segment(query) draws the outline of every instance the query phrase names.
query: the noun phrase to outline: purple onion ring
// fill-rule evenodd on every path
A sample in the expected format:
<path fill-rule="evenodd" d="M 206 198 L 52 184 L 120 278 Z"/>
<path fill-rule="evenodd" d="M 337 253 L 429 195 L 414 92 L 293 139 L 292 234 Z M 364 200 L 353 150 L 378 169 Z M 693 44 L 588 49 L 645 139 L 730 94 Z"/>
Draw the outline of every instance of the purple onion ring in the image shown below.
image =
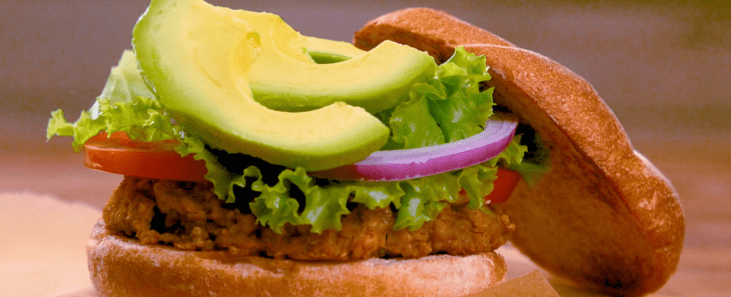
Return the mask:
<path fill-rule="evenodd" d="M 415 149 L 379 151 L 373 153 L 363 160 L 356 163 L 322 171 L 310 172 L 311 176 L 340 180 L 379 181 L 393 181 L 413 179 L 442 173 L 460 169 L 482 163 L 500 154 L 510 143 L 517 127 L 517 121 L 491 120 L 487 121 L 483 132 L 462 140 L 446 144 Z"/>

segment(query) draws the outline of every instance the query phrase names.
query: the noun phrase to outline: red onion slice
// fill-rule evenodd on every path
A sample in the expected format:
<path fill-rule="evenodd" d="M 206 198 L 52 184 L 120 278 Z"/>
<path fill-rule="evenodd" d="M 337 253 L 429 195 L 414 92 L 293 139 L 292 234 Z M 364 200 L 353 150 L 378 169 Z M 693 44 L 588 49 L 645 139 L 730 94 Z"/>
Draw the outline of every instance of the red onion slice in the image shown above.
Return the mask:
<path fill-rule="evenodd" d="M 484 162 L 498 155 L 508 146 L 514 135 L 518 122 L 503 120 L 488 120 L 483 132 L 459 141 L 436 146 L 413 149 L 382 151 L 375 152 L 359 162 L 323 171 L 310 172 L 311 176 L 340 180 L 379 181 L 393 181 L 413 179 L 442 173 L 464 168 Z"/>

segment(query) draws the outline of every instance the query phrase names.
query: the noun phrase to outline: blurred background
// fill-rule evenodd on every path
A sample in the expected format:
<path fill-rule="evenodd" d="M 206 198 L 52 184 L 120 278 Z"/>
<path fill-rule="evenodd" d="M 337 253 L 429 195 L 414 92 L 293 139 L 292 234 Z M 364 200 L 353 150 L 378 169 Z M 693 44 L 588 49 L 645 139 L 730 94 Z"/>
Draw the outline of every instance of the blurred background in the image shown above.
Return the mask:
<path fill-rule="evenodd" d="M 731 278 L 731 84 L 731 0 L 665 1 L 656 0 L 630 1 L 407 1 L 211 1 L 215 5 L 276 13 L 302 34 L 350 42 L 353 33 L 369 20 L 387 12 L 406 7 L 426 6 L 444 10 L 499 35 L 521 47 L 538 52 L 565 65 L 592 83 L 623 124 L 636 149 L 645 154 L 673 183 L 680 194 L 687 218 L 685 249 L 678 272 L 660 293 L 669 296 L 689 295 L 687 284 L 694 282 L 696 295 L 731 294 L 726 287 Z M 62 108 L 70 120 L 75 120 L 82 109 L 89 108 L 102 89 L 112 66 L 116 64 L 123 50 L 130 48 L 132 27 L 149 2 L 145 0 L 70 0 L 64 1 L 38 0 L 0 1 L 0 191 L 28 191 L 53 195 L 66 201 L 79 201 L 100 209 L 121 177 L 88 170 L 82 166 L 83 156 L 72 152 L 69 139 L 45 140 L 45 130 L 51 110 Z"/>

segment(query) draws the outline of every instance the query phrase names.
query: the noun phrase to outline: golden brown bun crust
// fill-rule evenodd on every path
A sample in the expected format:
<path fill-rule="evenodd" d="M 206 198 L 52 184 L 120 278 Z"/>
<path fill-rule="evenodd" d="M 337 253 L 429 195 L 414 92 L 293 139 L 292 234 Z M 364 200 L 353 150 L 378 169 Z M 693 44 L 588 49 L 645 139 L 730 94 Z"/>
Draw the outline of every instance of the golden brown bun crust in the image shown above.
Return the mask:
<path fill-rule="evenodd" d="M 393 296 L 459 296 L 481 291 L 504 280 L 506 272 L 504 258 L 493 252 L 463 257 L 446 255 L 430 256 L 414 260 L 394 260 L 373 259 L 350 262 L 313 262 L 282 260 L 254 257 L 233 257 L 221 252 L 200 252 L 182 251 L 164 246 L 148 246 L 138 244 L 136 240 L 108 233 L 101 219 L 95 226 L 87 247 L 88 263 L 92 282 L 100 296 L 133 296 L 137 297 L 152 296 Z"/>
<path fill-rule="evenodd" d="M 494 98 L 497 104 L 508 108 L 536 130 L 551 153 L 551 171 L 533 188 L 521 182 L 507 203 L 493 205 L 499 212 L 507 213 L 516 226 L 512 241 L 520 250 L 545 269 L 583 285 L 622 295 L 640 295 L 655 291 L 664 285 L 676 268 L 682 248 L 685 227 L 684 217 L 677 193 L 667 179 L 648 161 L 633 148 L 625 132 L 612 112 L 588 82 L 561 65 L 539 54 L 511 46 L 495 45 L 496 37 L 482 39 L 477 36 L 464 41 L 466 50 L 486 57 L 492 79 L 488 84 L 495 87 Z M 455 31 L 449 27 L 462 28 L 465 24 L 446 17 L 433 20 L 428 31 L 421 27 L 422 19 L 437 13 L 411 9 L 394 12 L 370 22 L 356 34 L 355 44 L 376 45 L 384 39 L 425 41 L 435 39 L 450 40 L 444 33 Z M 436 57 L 447 57 L 459 43 L 443 41 L 428 44 L 410 43 L 414 47 L 431 52 Z M 392 32 L 399 32 L 397 36 L 391 36 Z"/>
<path fill-rule="evenodd" d="M 410 8 L 384 15 L 367 23 L 362 29 L 355 33 L 354 44 L 361 49 L 371 49 L 386 39 L 421 49 L 428 52 L 438 61 L 444 61 L 451 56 L 456 46 L 461 44 L 482 43 L 509 46 L 513 46 L 513 44 L 489 32 L 465 22 L 447 13 L 427 8 Z"/>

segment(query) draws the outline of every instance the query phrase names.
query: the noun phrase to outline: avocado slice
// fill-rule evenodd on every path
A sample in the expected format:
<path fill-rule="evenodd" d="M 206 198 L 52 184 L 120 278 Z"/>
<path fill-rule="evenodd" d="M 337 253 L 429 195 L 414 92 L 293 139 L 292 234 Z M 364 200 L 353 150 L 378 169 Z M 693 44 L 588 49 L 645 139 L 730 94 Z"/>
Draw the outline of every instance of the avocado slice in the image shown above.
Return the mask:
<path fill-rule="evenodd" d="M 348 60 L 366 53 L 366 51 L 359 49 L 350 43 L 340 41 L 336 41 L 314 37 L 306 36 L 306 48 L 307 52 L 314 61 L 319 64 L 327 64 L 340 62 Z"/>
<path fill-rule="evenodd" d="M 294 34 L 269 35 L 261 33 L 264 54 L 257 57 L 252 64 L 249 81 L 255 100 L 263 105 L 275 110 L 292 111 L 303 111 L 316 109 L 340 101 L 365 108 L 369 113 L 377 113 L 397 105 L 407 98 L 409 91 L 414 84 L 426 81 L 434 76 L 436 67 L 434 59 L 426 53 L 410 47 L 389 41 L 385 41 L 370 51 L 340 63 L 322 64 L 309 63 L 286 55 L 287 51 L 268 48 L 266 45 L 301 44 L 295 47 L 307 48 L 312 39 L 293 38 L 289 43 L 264 41 L 271 39 L 280 39 Z M 333 43 L 319 43 L 325 49 L 330 48 L 330 54 L 340 52 Z"/>
<path fill-rule="evenodd" d="M 307 43 L 307 38 L 292 28 L 279 16 L 275 14 L 263 12 L 255 12 L 243 10 L 229 10 L 238 21 L 247 22 L 260 37 L 262 51 L 257 54 L 256 59 L 265 60 L 270 60 L 281 56 L 285 56 L 300 62 L 310 64 L 315 64 L 313 60 L 308 54 L 305 46 Z M 228 9 L 221 7 L 217 7 L 221 9 Z"/>
<path fill-rule="evenodd" d="M 249 85 L 248 74 L 254 59 L 260 53 L 265 42 L 249 23 L 241 18 L 242 11 L 213 6 L 201 0 L 153 0 L 133 30 L 133 45 L 143 78 L 166 109 L 188 134 L 201 138 L 209 145 L 233 153 L 244 153 L 272 163 L 292 167 L 302 167 L 308 170 L 322 170 L 357 162 L 382 146 L 389 136 L 389 129 L 378 120 L 363 109 L 338 102 L 313 111 L 294 113 L 271 110 L 254 101 Z"/>

